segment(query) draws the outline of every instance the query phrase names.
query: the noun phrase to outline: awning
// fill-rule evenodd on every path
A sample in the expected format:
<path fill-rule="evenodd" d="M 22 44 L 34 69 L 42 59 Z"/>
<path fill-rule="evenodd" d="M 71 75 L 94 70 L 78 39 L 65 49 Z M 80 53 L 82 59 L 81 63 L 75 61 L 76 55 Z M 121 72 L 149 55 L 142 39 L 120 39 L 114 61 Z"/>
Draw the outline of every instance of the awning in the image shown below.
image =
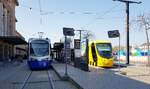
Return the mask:
<path fill-rule="evenodd" d="M 18 47 L 15 48 L 18 50 L 26 51 L 26 49 Z"/>
<path fill-rule="evenodd" d="M 27 44 L 27 43 L 24 38 L 17 36 L 0 36 L 0 41 L 1 41 L 14 45 Z"/>

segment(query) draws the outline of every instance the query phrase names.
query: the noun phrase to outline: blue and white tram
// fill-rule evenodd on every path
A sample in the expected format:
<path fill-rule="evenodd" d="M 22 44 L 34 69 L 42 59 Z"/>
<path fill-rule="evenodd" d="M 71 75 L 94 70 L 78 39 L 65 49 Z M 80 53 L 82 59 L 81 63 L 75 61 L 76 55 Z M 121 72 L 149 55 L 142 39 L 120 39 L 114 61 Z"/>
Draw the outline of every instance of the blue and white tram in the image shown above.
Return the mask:
<path fill-rule="evenodd" d="M 52 60 L 50 55 L 51 51 L 51 44 L 49 39 L 47 38 L 30 38 L 28 42 L 29 49 L 28 52 L 29 57 L 27 62 L 29 67 L 31 70 L 38 69 L 48 69 L 51 65 Z"/>

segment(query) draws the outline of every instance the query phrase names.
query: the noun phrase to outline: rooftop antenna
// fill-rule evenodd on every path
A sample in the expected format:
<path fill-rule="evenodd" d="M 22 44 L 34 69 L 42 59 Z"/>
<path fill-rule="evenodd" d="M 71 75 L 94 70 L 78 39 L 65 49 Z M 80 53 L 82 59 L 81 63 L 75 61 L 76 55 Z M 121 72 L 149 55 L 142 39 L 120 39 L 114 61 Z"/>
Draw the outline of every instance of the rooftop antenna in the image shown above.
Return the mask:
<path fill-rule="evenodd" d="M 38 32 L 39 38 L 42 38 L 44 33 L 45 32 Z"/>

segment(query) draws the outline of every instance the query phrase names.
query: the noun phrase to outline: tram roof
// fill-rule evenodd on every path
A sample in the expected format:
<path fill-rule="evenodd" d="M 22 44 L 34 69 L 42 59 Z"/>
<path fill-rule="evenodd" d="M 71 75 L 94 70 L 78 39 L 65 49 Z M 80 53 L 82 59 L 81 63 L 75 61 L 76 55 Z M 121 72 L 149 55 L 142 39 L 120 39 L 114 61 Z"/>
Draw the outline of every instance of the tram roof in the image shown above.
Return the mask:
<path fill-rule="evenodd" d="M 38 40 L 46 40 L 50 41 L 50 39 L 48 38 L 31 38 L 27 41 L 31 42 L 29 41 Z"/>
<path fill-rule="evenodd" d="M 93 42 L 96 43 L 112 43 L 110 41 L 104 40 L 91 40 L 88 42 L 93 43 Z"/>

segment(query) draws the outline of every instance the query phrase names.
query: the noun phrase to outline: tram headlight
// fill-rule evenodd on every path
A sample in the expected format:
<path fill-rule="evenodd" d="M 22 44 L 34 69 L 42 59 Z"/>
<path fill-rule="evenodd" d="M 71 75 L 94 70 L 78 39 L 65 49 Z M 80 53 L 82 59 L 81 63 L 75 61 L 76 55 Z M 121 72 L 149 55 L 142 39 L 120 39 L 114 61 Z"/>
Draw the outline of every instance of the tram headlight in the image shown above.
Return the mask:
<path fill-rule="evenodd" d="M 49 58 L 43 58 L 45 59 L 41 59 L 44 60 L 49 60 Z"/>
<path fill-rule="evenodd" d="M 31 58 L 29 59 L 33 61 L 38 60 L 34 58 Z"/>

